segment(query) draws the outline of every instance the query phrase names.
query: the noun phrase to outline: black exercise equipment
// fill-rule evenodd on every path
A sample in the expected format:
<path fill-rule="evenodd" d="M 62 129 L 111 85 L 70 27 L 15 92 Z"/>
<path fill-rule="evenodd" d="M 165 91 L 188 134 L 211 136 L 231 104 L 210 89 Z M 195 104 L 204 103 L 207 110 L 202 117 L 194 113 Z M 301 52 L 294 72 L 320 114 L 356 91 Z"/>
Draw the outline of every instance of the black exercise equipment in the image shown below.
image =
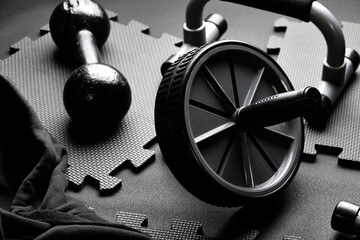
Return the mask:
<path fill-rule="evenodd" d="M 74 122 L 80 126 L 89 126 L 99 128 L 106 128 L 119 122 L 126 115 L 131 103 L 131 92 L 130 87 L 125 77 L 116 69 L 108 65 L 100 63 L 100 57 L 98 49 L 104 44 L 108 37 L 110 32 L 110 23 L 107 15 L 105 11 L 98 3 L 87 0 L 82 0 L 76 1 L 70 0 L 61 3 L 56 7 L 51 16 L 50 21 L 50 30 L 53 40 L 60 49 L 67 52 L 71 52 L 77 65 L 81 65 L 69 76 L 64 88 L 63 99 L 66 110 Z"/>
<path fill-rule="evenodd" d="M 333 212 L 331 220 L 331 225 L 333 229 L 344 233 L 349 235 L 353 235 L 360 236 L 360 215 L 359 217 L 360 206 L 354 204 L 346 201 L 340 201 L 336 206 Z"/>
<path fill-rule="evenodd" d="M 308 120 L 315 126 L 324 125 L 334 103 L 345 87 L 359 64 L 359 55 L 353 49 L 345 49 L 345 43 L 341 27 L 333 15 L 321 4 L 312 0 L 289 1 L 285 0 L 251 1 L 238 0 L 233 2 L 283 14 L 305 21 L 312 21 L 321 31 L 325 37 L 328 47 L 328 55 L 324 62 L 322 78 L 319 89 L 309 88 L 295 91 L 286 75 L 278 64 L 262 50 L 244 42 L 227 40 L 216 41 L 226 31 L 227 25 L 225 19 L 217 14 L 212 14 L 203 21 L 202 16 L 203 8 L 209 0 L 189 0 L 186 11 L 186 22 L 184 26 L 184 43 L 177 54 L 172 55 L 162 66 L 161 70 L 164 76 L 158 91 L 155 108 L 155 123 L 159 144 L 165 159 L 171 170 L 184 187 L 197 197 L 212 204 L 226 206 L 236 206 L 272 196 L 281 190 L 291 181 L 298 169 L 304 141 L 302 116 L 306 115 Z"/>

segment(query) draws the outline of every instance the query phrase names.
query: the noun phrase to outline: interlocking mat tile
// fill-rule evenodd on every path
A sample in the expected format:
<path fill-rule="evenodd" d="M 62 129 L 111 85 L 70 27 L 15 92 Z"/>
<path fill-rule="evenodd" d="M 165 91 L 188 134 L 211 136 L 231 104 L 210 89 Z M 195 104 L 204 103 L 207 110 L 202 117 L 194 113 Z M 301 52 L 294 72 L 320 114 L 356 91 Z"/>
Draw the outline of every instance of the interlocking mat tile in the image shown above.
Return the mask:
<path fill-rule="evenodd" d="M 202 229 L 202 224 L 198 222 L 183 220 L 176 219 L 172 220 L 170 230 L 154 229 L 148 228 L 148 219 L 146 215 L 142 214 L 133 213 L 125 212 L 118 212 L 116 218 L 117 223 L 120 223 L 126 225 L 150 235 L 153 239 L 158 240 L 215 240 L 215 238 L 204 236 Z M 259 233 L 257 230 L 249 230 L 237 238 L 239 240 L 252 240 L 256 239 Z"/>
<path fill-rule="evenodd" d="M 91 132 L 85 137 L 78 136 L 72 125 L 63 105 L 62 96 L 63 88 L 67 78 L 74 69 L 69 60 L 62 57 L 45 26 L 41 31 L 43 36 L 33 41 L 27 37 L 12 46 L 13 55 L 0 62 L 0 69 L 1 73 L 11 78 L 16 84 L 21 92 L 33 107 L 44 125 L 55 138 L 65 145 L 69 155 L 69 166 L 67 170 L 67 177 L 73 184 L 81 186 L 85 178 L 90 177 L 98 181 L 100 190 L 111 190 L 120 185 L 121 180 L 110 175 L 128 160 L 137 169 L 155 156 L 153 151 L 146 149 L 146 145 L 155 138 L 154 117 L 154 105 L 157 89 L 162 77 L 160 71 L 161 63 L 169 57 L 178 48 L 174 45 L 181 40 L 164 33 L 159 39 L 145 33 L 149 31 L 149 27 L 133 20 L 126 26 L 111 20 L 111 32 L 109 38 L 101 50 L 102 61 L 116 68 L 126 76 L 132 90 L 132 104 L 128 113 L 121 123 L 111 134 L 97 138 L 91 138 Z"/>

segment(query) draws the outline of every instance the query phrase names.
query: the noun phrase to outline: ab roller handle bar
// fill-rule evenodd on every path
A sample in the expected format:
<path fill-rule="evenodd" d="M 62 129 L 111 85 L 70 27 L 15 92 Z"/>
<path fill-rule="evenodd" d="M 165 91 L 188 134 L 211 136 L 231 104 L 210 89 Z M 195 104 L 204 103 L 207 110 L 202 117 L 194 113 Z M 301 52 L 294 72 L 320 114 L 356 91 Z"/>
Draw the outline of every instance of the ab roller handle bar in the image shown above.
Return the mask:
<path fill-rule="evenodd" d="M 295 91 L 290 81 L 279 65 L 269 56 L 261 50 L 249 44 L 234 40 L 217 41 L 227 29 L 226 19 L 217 14 L 212 14 L 203 20 L 203 10 L 209 0 L 189 0 L 186 10 L 186 21 L 183 27 L 184 43 L 178 52 L 168 58 L 161 67 L 163 79 L 159 87 L 155 105 L 155 125 L 160 148 L 169 167 L 176 177 L 187 190 L 200 199 L 215 205 L 228 206 L 238 206 L 269 197 L 283 189 L 293 178 L 299 166 L 304 143 L 302 115 L 314 126 L 324 126 L 333 106 L 350 80 L 359 64 L 359 55 L 355 50 L 346 48 L 341 26 L 331 12 L 315 0 L 274 0 L 262 1 L 240 0 L 224 0 L 282 14 L 315 24 L 324 35 L 327 45 L 327 56 L 323 63 L 322 77 L 318 88 L 310 87 Z"/>

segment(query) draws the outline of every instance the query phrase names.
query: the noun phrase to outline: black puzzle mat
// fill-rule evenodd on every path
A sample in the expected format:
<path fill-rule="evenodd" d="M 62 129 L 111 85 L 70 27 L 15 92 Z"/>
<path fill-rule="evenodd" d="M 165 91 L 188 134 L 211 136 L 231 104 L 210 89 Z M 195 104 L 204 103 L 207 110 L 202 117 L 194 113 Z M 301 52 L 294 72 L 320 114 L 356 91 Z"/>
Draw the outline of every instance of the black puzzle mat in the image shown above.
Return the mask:
<path fill-rule="evenodd" d="M 314 24 L 290 21 L 282 17 L 275 22 L 275 29 L 279 31 L 286 31 L 283 38 L 271 36 L 267 46 L 268 50 L 280 49 L 277 61 L 286 73 L 296 90 L 310 85 L 311 86 L 317 87 L 321 78 L 322 64 L 327 54 L 327 46 L 324 37 Z M 305 130 L 305 142 L 304 153 L 311 155 L 315 155 L 316 151 L 315 147 L 320 146 L 328 152 L 340 152 L 339 157 L 340 161 L 360 162 L 360 99 L 360 73 L 358 69 L 354 77 L 337 102 L 326 126 L 325 130 L 317 130 L 306 125 Z M 360 53 L 360 24 L 344 22 L 342 24 L 346 43 L 346 47 L 353 48 Z"/>
<path fill-rule="evenodd" d="M 41 121 L 53 136 L 66 146 L 69 156 L 69 166 L 67 170 L 67 178 L 74 184 L 80 186 L 75 192 L 69 191 L 69 194 L 81 200 L 91 209 L 107 220 L 122 223 L 150 234 L 155 239 L 214 239 L 202 232 L 202 220 L 207 219 L 206 229 L 215 238 L 224 226 L 220 225 L 215 228 L 209 222 L 227 221 L 239 209 L 224 209 L 211 206 L 195 199 L 195 202 L 184 201 L 183 193 L 194 200 L 186 191 L 181 189 L 164 164 L 157 148 L 153 146 L 155 136 L 154 121 L 154 105 L 157 89 L 162 77 L 160 71 L 161 63 L 179 49 L 174 45 L 181 41 L 177 38 L 164 33 L 159 39 L 149 35 L 149 27 L 136 21 L 131 21 L 127 26 L 111 21 L 111 32 L 108 40 L 100 51 L 104 62 L 115 67 L 125 75 L 131 87 L 133 100 L 129 112 L 115 131 L 108 136 L 93 139 L 83 138 L 72 128 L 71 121 L 63 107 L 62 98 L 63 87 L 67 78 L 73 70 L 69 60 L 62 57 L 48 32 L 48 25 L 41 29 L 42 36 L 35 40 L 25 38 L 12 46 L 13 55 L 0 62 L 0 72 L 12 79 L 38 115 Z M 192 220 L 177 220 L 178 213 L 184 210 L 183 206 L 174 206 L 175 201 L 168 201 L 160 196 L 172 189 L 162 189 L 169 183 L 174 185 L 172 197 L 177 198 L 185 204 L 197 210 L 199 218 L 190 217 Z M 167 212 L 166 209 L 170 211 L 169 217 L 172 223 L 170 227 L 154 217 L 155 227 L 143 225 L 148 221 L 144 213 L 158 216 Z M 236 239 L 252 240 L 257 237 L 259 231 L 236 226 Z M 118 189 L 120 185 L 119 172 L 129 182 Z M 83 184 L 85 177 L 97 181 L 85 181 L 91 184 Z M 115 14 L 109 12 L 110 18 L 116 18 Z M 190 215 L 186 214 L 182 219 L 187 219 Z M 119 190 L 107 192 L 98 190 Z M 117 212 L 124 209 L 128 212 Z M 201 210 L 206 214 L 200 215 Z"/>
<path fill-rule="evenodd" d="M 43 36 L 35 41 L 25 38 L 12 46 L 12 50 L 21 50 L 1 62 L 0 67 L 1 72 L 12 79 L 35 110 L 44 125 L 54 137 L 64 144 L 69 154 L 69 166 L 67 170 L 67 177 L 74 184 L 81 185 L 87 176 L 98 181 L 100 190 L 110 190 L 120 186 L 121 180 L 112 176 L 124 162 L 129 161 L 136 169 L 149 160 L 154 159 L 155 155 L 153 151 L 146 149 L 146 145 L 155 138 L 154 119 L 154 104 L 158 85 L 161 79 L 160 68 L 161 62 L 177 49 L 174 44 L 181 40 L 166 34 L 158 39 L 147 35 L 148 27 L 136 21 L 131 21 L 127 26 L 111 21 L 111 32 L 107 41 L 101 50 L 101 54 L 104 62 L 116 68 L 126 76 L 132 90 L 132 104 L 128 113 L 114 132 L 102 138 L 91 139 L 91 133 L 90 138 L 82 139 L 72 128 L 71 121 L 63 107 L 62 94 L 64 85 L 67 78 L 74 69 L 66 62 L 72 62 L 60 58 L 58 49 L 53 42 L 50 34 L 46 34 L 47 26 L 42 29 Z M 109 16 L 116 17 L 111 12 Z"/>
<path fill-rule="evenodd" d="M 204 236 L 202 226 L 203 225 L 199 222 L 190 221 L 178 219 L 173 219 L 169 230 L 159 229 L 154 229 L 148 228 L 148 219 L 146 215 L 142 214 L 131 213 L 125 212 L 118 212 L 116 216 L 116 222 L 127 225 L 133 228 L 143 232 L 150 235 L 153 239 L 158 240 L 215 240 L 215 238 Z M 256 230 L 249 230 L 240 235 L 237 236 L 236 239 L 247 240 L 252 240 L 257 239 L 259 232 Z"/>

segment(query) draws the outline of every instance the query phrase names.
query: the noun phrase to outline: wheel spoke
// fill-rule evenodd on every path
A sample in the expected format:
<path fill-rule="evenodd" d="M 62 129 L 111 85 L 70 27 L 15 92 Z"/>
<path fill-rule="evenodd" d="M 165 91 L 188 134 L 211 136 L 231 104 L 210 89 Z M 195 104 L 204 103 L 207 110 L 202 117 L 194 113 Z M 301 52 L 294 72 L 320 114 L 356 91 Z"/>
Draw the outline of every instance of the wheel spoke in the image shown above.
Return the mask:
<path fill-rule="evenodd" d="M 213 91 L 219 99 L 222 104 L 229 113 L 232 113 L 236 111 L 236 107 L 235 106 L 232 102 L 229 97 L 225 92 L 213 75 L 205 63 L 204 66 L 201 72 L 203 75 L 206 81 L 209 85 Z"/>
<path fill-rule="evenodd" d="M 253 143 L 256 148 L 264 159 L 268 165 L 272 170 L 274 172 L 276 172 L 278 170 L 278 166 L 277 168 L 276 164 L 266 152 L 262 147 L 258 141 L 256 139 L 251 133 L 248 133 L 248 135 L 250 139 Z"/>
<path fill-rule="evenodd" d="M 232 58 L 229 59 L 229 63 L 231 78 L 234 94 L 235 100 L 235 104 L 238 109 L 240 106 L 240 102 L 238 92 L 237 84 L 234 67 L 234 63 Z"/>
<path fill-rule="evenodd" d="M 246 134 L 242 133 L 240 135 L 242 143 L 241 146 L 241 151 L 244 167 L 245 177 L 246 183 L 248 187 L 255 187 L 254 178 L 251 164 L 251 160 L 249 154 L 249 150 L 248 152 L 249 147 Z"/>
<path fill-rule="evenodd" d="M 209 131 L 206 132 L 195 138 L 195 143 L 197 144 L 211 138 L 212 137 L 225 131 L 233 127 L 235 127 L 236 123 L 232 122 L 227 122 L 229 123 L 226 123 Z"/>
<path fill-rule="evenodd" d="M 264 67 L 260 69 L 259 69 L 257 73 L 255 75 L 252 81 L 248 92 L 244 102 L 244 106 L 247 106 L 251 104 L 253 100 L 258 88 L 264 72 L 265 68 Z"/>
<path fill-rule="evenodd" d="M 294 141 L 295 138 L 294 137 L 283 132 L 282 132 L 270 127 L 264 127 L 263 129 L 276 136 L 284 138 L 290 141 Z"/>
<path fill-rule="evenodd" d="M 206 104 L 204 104 L 198 101 L 191 99 L 190 98 L 189 104 L 194 107 L 198 108 L 202 110 L 218 116 L 229 119 L 231 116 L 232 115 L 228 113 L 217 109 L 213 107 Z"/>
<path fill-rule="evenodd" d="M 223 176 L 224 171 L 229 161 L 228 161 L 229 159 L 234 146 L 234 144 L 236 133 L 234 133 L 230 138 L 225 150 L 225 151 L 222 158 L 218 168 L 217 171 L 216 171 L 219 176 Z"/>

